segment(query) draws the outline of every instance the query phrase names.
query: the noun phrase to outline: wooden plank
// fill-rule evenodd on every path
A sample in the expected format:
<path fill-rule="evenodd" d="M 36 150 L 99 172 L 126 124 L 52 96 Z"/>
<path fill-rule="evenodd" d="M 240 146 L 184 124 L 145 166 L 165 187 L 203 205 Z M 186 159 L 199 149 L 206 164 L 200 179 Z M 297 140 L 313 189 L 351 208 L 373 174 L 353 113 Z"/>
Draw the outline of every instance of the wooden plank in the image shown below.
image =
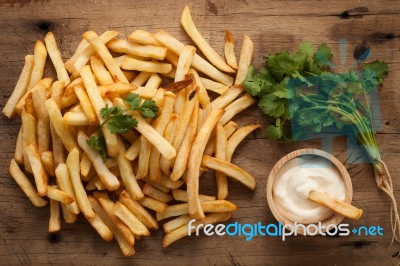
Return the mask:
<path fill-rule="evenodd" d="M 134 263 L 142 265 L 213 264 L 253 265 L 266 264 L 291 265 L 351 264 L 368 265 L 396 264 L 399 260 L 391 256 L 400 250 L 398 245 L 388 248 L 391 239 L 388 202 L 386 198 L 376 187 L 371 166 L 366 164 L 346 165 L 353 179 L 354 204 L 364 209 L 364 216 L 358 222 L 348 221 L 352 226 L 364 225 L 380 225 L 385 229 L 383 237 L 293 237 L 284 242 L 275 237 L 257 237 L 249 242 L 243 237 L 200 237 L 183 239 L 166 249 L 162 249 L 163 232 L 152 233 L 151 237 L 140 240 L 136 245 L 136 255 L 132 258 L 123 258 L 115 242 L 105 243 L 82 217 L 73 225 L 62 225 L 62 231 L 56 235 L 50 236 L 47 232 L 48 208 L 35 209 L 22 194 L 8 173 L 8 164 L 13 155 L 16 138 L 20 123 L 19 119 L 10 121 L 0 114 L 0 260 L 1 264 L 37 264 L 41 263 L 92 264 L 100 260 L 103 264 Z M 315 44 L 326 42 L 333 48 L 335 56 L 334 63 L 340 65 L 338 41 L 345 37 L 348 42 L 348 51 L 343 72 L 353 62 L 352 53 L 356 44 L 365 40 L 372 48 L 373 57 L 388 62 L 390 74 L 380 92 L 383 127 L 377 138 L 383 158 L 392 174 L 397 199 L 400 199 L 400 186 L 398 160 L 400 153 L 400 119 L 398 115 L 400 98 L 400 47 L 400 2 L 396 1 L 302 1 L 249 1 L 209 0 L 204 2 L 190 3 L 194 20 L 200 31 L 216 50 L 222 55 L 224 30 L 230 27 L 237 41 L 236 50 L 238 56 L 242 34 L 247 33 L 255 43 L 254 65 L 262 66 L 264 55 L 287 49 L 295 49 L 300 42 L 307 40 Z M 140 28 L 154 31 L 159 28 L 163 28 L 184 42 L 190 43 L 179 23 L 181 12 L 186 1 L 95 1 L 62 1 L 8 1 L 0 1 L 0 29 L 0 109 L 4 106 L 16 82 L 26 54 L 32 53 L 35 39 L 42 39 L 49 30 L 53 30 L 64 60 L 72 55 L 84 32 L 90 28 L 98 33 L 108 29 L 120 30 L 123 37 Z M 250 135 L 239 147 L 232 161 L 246 169 L 256 177 L 258 186 L 254 194 L 235 182 L 230 183 L 230 199 L 240 207 L 230 220 L 241 223 L 274 223 L 275 220 L 267 206 L 264 187 L 268 173 L 276 161 L 293 150 L 306 147 L 320 147 L 320 141 L 310 141 L 283 145 L 266 139 L 260 130 Z M 241 125 L 258 122 L 266 126 L 268 122 L 257 108 L 253 107 L 238 116 L 235 120 Z M 202 193 L 215 194 L 214 178 L 207 174 L 201 181 Z M 345 138 L 337 138 L 334 143 L 334 153 L 341 161 L 345 161 Z M 50 63 L 46 73 L 55 73 Z"/>

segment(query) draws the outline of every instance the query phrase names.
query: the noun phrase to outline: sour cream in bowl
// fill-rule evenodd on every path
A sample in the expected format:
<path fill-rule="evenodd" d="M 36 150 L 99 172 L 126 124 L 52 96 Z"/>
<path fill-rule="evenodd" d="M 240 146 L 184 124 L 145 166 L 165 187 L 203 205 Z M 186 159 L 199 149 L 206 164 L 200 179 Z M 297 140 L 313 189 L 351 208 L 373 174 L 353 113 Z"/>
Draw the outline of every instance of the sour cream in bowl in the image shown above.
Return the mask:
<path fill-rule="evenodd" d="M 315 149 L 303 149 L 291 153 L 279 160 L 273 168 L 268 178 L 267 187 L 266 191 L 268 203 L 274 217 L 283 224 L 317 224 L 321 222 L 322 226 L 330 224 L 338 224 L 342 221 L 344 217 L 334 212 L 330 209 L 324 206 L 318 204 L 308 199 L 308 194 L 314 190 L 324 193 L 340 201 L 350 204 L 352 200 L 352 186 L 349 174 L 343 165 L 334 157 L 328 153 Z"/>

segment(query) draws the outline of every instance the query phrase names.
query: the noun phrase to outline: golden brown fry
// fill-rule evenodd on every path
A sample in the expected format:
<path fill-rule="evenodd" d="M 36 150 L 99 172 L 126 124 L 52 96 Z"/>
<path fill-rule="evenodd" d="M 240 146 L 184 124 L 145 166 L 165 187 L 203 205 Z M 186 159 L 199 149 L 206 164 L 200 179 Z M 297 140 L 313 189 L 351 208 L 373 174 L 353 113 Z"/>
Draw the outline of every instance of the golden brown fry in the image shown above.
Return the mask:
<path fill-rule="evenodd" d="M 50 119 L 51 122 L 57 134 L 67 150 L 70 151 L 75 148 L 77 147 L 77 143 L 68 126 L 67 126 L 63 123 L 63 119 L 60 111 L 56 103 L 53 99 L 48 99 L 45 104 L 47 112 L 48 112 Z"/>
<path fill-rule="evenodd" d="M 179 56 L 178 64 L 176 69 L 175 82 L 179 81 L 184 80 L 186 74 L 188 74 L 195 52 L 196 54 L 196 49 L 195 47 L 190 45 L 186 45 L 181 52 Z"/>
<path fill-rule="evenodd" d="M 231 87 L 227 90 L 227 91 L 215 99 L 211 102 L 211 105 L 213 109 L 221 108 L 225 108 L 235 100 L 244 90 L 245 89 L 241 86 L 235 85 Z"/>
<path fill-rule="evenodd" d="M 54 159 L 53 153 L 50 151 L 44 151 L 43 153 L 42 151 L 41 157 L 42 163 L 48 175 L 53 176 L 55 176 L 55 172 Z"/>
<path fill-rule="evenodd" d="M 36 139 L 35 134 L 30 133 L 32 132 L 36 132 L 36 121 L 34 117 L 30 114 L 24 110 L 22 110 L 21 117 L 22 126 L 23 134 L 23 147 L 24 145 L 23 153 L 25 170 L 31 173 L 32 173 L 31 165 L 30 165 L 26 150 L 27 145 L 36 144 Z"/>
<path fill-rule="evenodd" d="M 179 201 L 188 202 L 188 200 L 187 191 L 186 191 L 179 189 L 173 189 L 172 192 L 173 196 L 176 201 Z M 205 201 L 216 200 L 216 198 L 215 196 L 211 196 L 199 194 L 199 197 L 200 201 Z"/>
<path fill-rule="evenodd" d="M 235 80 L 235 85 L 242 85 L 246 78 L 248 71 L 249 67 L 250 67 L 253 55 L 254 50 L 254 46 L 253 43 L 249 37 L 245 34 L 243 37 L 243 39 L 239 63 L 237 74 Z"/>
<path fill-rule="evenodd" d="M 92 163 L 86 153 L 83 153 L 81 158 L 80 165 L 80 169 L 81 177 L 83 181 L 89 181 L 84 179 L 87 179 L 89 172 L 92 166 Z"/>
<path fill-rule="evenodd" d="M 177 126 L 178 117 L 176 114 L 172 114 L 170 118 L 170 120 L 165 130 L 164 134 L 164 138 L 170 143 L 172 143 L 175 136 L 175 134 Z M 162 156 L 160 158 L 160 168 L 163 173 L 167 175 L 170 175 L 170 169 L 172 162 L 173 161 Z"/>
<path fill-rule="evenodd" d="M 47 49 L 47 51 L 53 64 L 57 74 L 57 78 L 59 81 L 63 81 L 66 86 L 70 83 L 70 79 L 65 67 L 55 40 L 54 35 L 52 32 L 48 32 L 44 39 Z"/>
<path fill-rule="evenodd" d="M 188 164 L 187 183 L 187 187 L 189 202 L 189 212 L 191 216 L 197 219 L 204 218 L 204 213 L 200 204 L 200 201 L 198 196 L 199 192 L 199 181 L 200 161 L 204 152 L 205 147 L 213 129 L 216 124 L 221 117 L 224 113 L 224 110 L 220 109 L 214 109 L 207 118 L 202 127 L 193 144 L 190 155 Z"/>
<path fill-rule="evenodd" d="M 189 124 L 191 119 L 192 113 L 195 108 L 197 108 L 196 103 L 198 103 L 197 100 L 197 93 L 196 91 L 192 91 L 188 96 L 180 114 L 180 119 L 176 129 L 175 136 L 173 142 L 173 146 L 176 151 L 180 147 L 183 140 Z M 177 103 L 175 100 L 175 106 L 173 107 L 177 107 Z M 175 108 L 175 112 L 177 112 L 177 108 Z"/>
<path fill-rule="evenodd" d="M 50 199 L 50 217 L 49 222 L 48 231 L 52 233 L 55 232 L 59 231 L 61 229 L 60 212 L 60 202 L 56 201 L 57 200 Z"/>
<path fill-rule="evenodd" d="M 191 232 L 193 233 L 197 225 L 202 224 L 206 225 L 207 224 L 211 224 L 224 222 L 230 219 L 231 213 L 227 212 L 228 213 L 212 213 L 207 215 L 204 219 L 197 221 L 194 222 L 193 225 Z M 169 233 L 168 233 L 164 236 L 163 243 L 163 247 L 167 247 L 174 242 L 188 235 L 188 225 L 184 225 Z"/>
<path fill-rule="evenodd" d="M 18 165 L 14 159 L 12 159 L 10 165 L 9 170 L 10 174 L 22 190 L 32 203 L 34 206 L 38 207 L 42 207 L 46 205 L 47 201 L 42 198 L 38 196 L 38 194 L 36 190 L 25 175 L 20 169 Z"/>
<path fill-rule="evenodd" d="M 126 54 L 140 57 L 145 58 L 153 58 L 158 60 L 162 60 L 165 58 L 166 54 L 167 48 L 158 46 L 150 45 L 142 45 L 122 39 L 115 39 L 107 43 L 107 47 L 111 50 L 117 52 L 121 52 Z"/>
<path fill-rule="evenodd" d="M 19 131 L 17 139 L 16 144 L 14 155 L 14 158 L 17 163 L 22 164 L 24 163 L 24 154 L 23 156 L 24 151 L 23 134 L 23 128 L 22 125 Z"/>
<path fill-rule="evenodd" d="M 103 162 L 103 160 L 100 155 L 100 154 L 91 149 L 91 147 L 87 144 L 87 140 L 89 139 L 86 135 L 86 134 L 81 131 L 78 134 L 78 141 L 79 145 L 84 151 L 92 162 L 93 165 L 102 182 L 108 190 L 113 191 L 119 188 L 120 184 L 116 176 L 112 173 L 110 171 Z"/>
<path fill-rule="evenodd" d="M 138 163 L 138 168 L 136 178 L 141 179 L 147 175 L 149 166 L 150 153 L 151 149 L 151 145 L 149 141 L 143 136 L 141 136 L 140 147 Z"/>
<path fill-rule="evenodd" d="M 233 121 L 230 121 L 224 125 L 224 129 L 226 132 L 227 138 L 228 138 L 236 131 L 239 126 L 238 124 Z M 206 148 L 204 152 L 204 155 L 208 155 L 211 156 L 214 154 L 215 150 L 215 138 L 211 138 L 211 136 L 207 144 Z"/>
<path fill-rule="evenodd" d="M 66 204 L 70 204 L 74 202 L 75 201 L 73 196 L 62 191 L 56 188 L 51 186 L 47 186 L 47 192 L 46 196 L 52 200 L 53 200 Z"/>
<path fill-rule="evenodd" d="M 227 75 L 220 71 L 212 65 L 202 58 L 199 55 L 195 54 L 192 62 L 192 66 L 201 72 L 214 79 L 215 80 L 220 82 L 230 87 L 233 83 L 233 78 Z M 185 46 L 185 45 L 176 39 L 168 33 L 160 29 L 155 35 L 158 41 L 159 41 L 175 54 L 180 55 Z"/>
<path fill-rule="evenodd" d="M 170 189 L 176 189 L 182 186 L 185 182 L 184 182 L 181 180 L 174 181 L 169 178 L 169 176 L 162 175 L 160 179 L 155 182 L 151 180 L 150 181 L 147 177 L 143 179 L 145 181 L 151 184 L 157 183 L 166 187 Z"/>
<path fill-rule="evenodd" d="M 75 223 L 78 217 L 77 215 L 69 211 L 66 204 L 64 204 L 60 203 L 63 214 L 64 220 L 67 224 L 70 224 Z"/>
<path fill-rule="evenodd" d="M 22 111 L 22 110 L 26 104 L 26 101 L 28 97 L 31 97 L 32 93 L 33 90 L 37 90 L 38 89 L 43 88 L 46 90 L 50 87 L 52 82 L 52 78 L 45 78 L 40 80 L 21 97 L 17 104 L 15 108 L 18 113 L 21 113 Z"/>
<path fill-rule="evenodd" d="M 80 210 L 76 200 L 75 201 L 76 197 L 74 190 L 69 174 L 68 169 L 66 164 L 62 163 L 57 166 L 57 167 L 55 171 L 57 182 L 61 190 L 66 193 L 70 195 L 71 195 L 74 200 L 73 202 L 65 206 L 72 213 L 76 215 L 80 213 Z"/>
<path fill-rule="evenodd" d="M 113 209 L 113 213 L 119 218 L 127 225 L 134 235 L 139 235 L 148 236 L 151 234 L 150 233 L 143 223 L 134 215 L 130 212 L 128 208 L 120 202 L 117 201 L 114 205 Z"/>
<path fill-rule="evenodd" d="M 202 165 L 205 167 L 224 173 L 224 174 L 233 178 L 237 180 L 249 188 L 253 190 L 255 189 L 256 185 L 255 178 L 247 172 L 239 167 L 235 165 L 225 161 L 212 157 L 208 156 L 204 156 L 202 161 Z"/>
<path fill-rule="evenodd" d="M 34 51 L 34 61 L 32 70 L 28 87 L 28 92 L 35 86 L 37 82 L 42 79 L 43 75 L 44 68 L 47 56 L 47 51 L 45 46 L 42 41 L 38 40 L 35 44 Z"/>
<path fill-rule="evenodd" d="M 128 70 L 132 70 L 148 72 L 157 73 L 167 73 L 171 71 L 172 69 L 172 65 L 167 63 L 163 63 L 150 61 L 142 61 L 137 59 L 131 58 L 126 58 L 121 67 L 123 69 Z"/>
<path fill-rule="evenodd" d="M 143 197 L 143 193 L 138 184 L 130 161 L 125 157 L 126 151 L 124 144 L 123 144 L 121 139 L 118 136 L 118 144 L 120 151 L 118 157 L 117 155 L 117 160 L 121 176 L 122 181 L 127 191 L 129 192 L 133 199 L 137 200 Z"/>
<path fill-rule="evenodd" d="M 89 123 L 89 125 L 95 125 L 97 121 L 96 115 L 95 111 L 92 106 L 88 94 L 87 94 L 85 89 L 82 84 L 81 84 L 74 86 L 74 91 L 80 102 L 80 106 L 81 106 L 88 119 Z"/>
<path fill-rule="evenodd" d="M 19 101 L 25 94 L 28 88 L 29 83 L 32 70 L 34 63 L 34 56 L 32 55 L 27 55 L 25 58 L 25 63 L 15 87 L 12 93 L 2 111 L 4 115 L 8 117 L 8 118 L 12 118 L 15 114 L 16 107 Z"/>
<path fill-rule="evenodd" d="M 79 152 L 77 148 L 73 148 L 70 152 L 67 158 L 66 163 L 68 169 L 69 175 L 75 195 L 75 198 L 80 209 L 87 219 L 95 219 L 96 215 L 90 205 L 86 192 L 84 188 L 80 177 L 79 166 Z"/>
<path fill-rule="evenodd" d="M 226 147 L 226 156 L 225 161 L 230 162 L 233 154 L 238 145 L 242 142 L 245 137 L 255 130 L 261 126 L 259 125 L 248 125 L 237 130 L 228 140 Z"/>
<path fill-rule="evenodd" d="M 92 226 L 99 234 L 104 240 L 109 242 L 110 241 L 112 240 L 114 236 L 112 232 L 105 224 L 99 216 L 95 214 L 96 215 L 92 218 L 85 217 Z M 92 208 L 91 205 L 90 208 Z"/>
<path fill-rule="evenodd" d="M 202 78 L 200 78 L 202 82 L 206 89 L 207 90 L 212 91 L 218 94 L 222 94 L 226 92 L 226 91 L 231 87 L 224 84 L 217 82 L 214 81 L 206 78 L 200 77 Z"/>
<path fill-rule="evenodd" d="M 141 138 L 138 138 L 128 149 L 125 154 L 125 156 L 128 160 L 132 161 L 136 159 L 139 156 L 141 144 Z"/>
<path fill-rule="evenodd" d="M 189 71 L 189 74 L 192 74 L 195 80 L 196 85 L 198 88 L 198 94 L 199 102 L 203 109 L 205 109 L 209 107 L 210 103 L 210 98 L 200 77 L 195 69 L 191 68 Z"/>
<path fill-rule="evenodd" d="M 224 51 L 226 60 L 228 65 L 232 67 L 233 69 L 237 69 L 238 67 L 234 49 L 234 42 L 235 42 L 232 34 L 230 30 L 226 30 L 225 40 Z"/>
<path fill-rule="evenodd" d="M 167 203 L 173 200 L 173 198 L 172 196 L 157 189 L 151 185 L 147 183 L 146 183 L 143 188 L 143 193 L 148 196 L 152 198 L 162 202 Z"/>
<path fill-rule="evenodd" d="M 173 231 L 178 228 L 187 224 L 193 219 L 190 215 L 186 214 L 187 215 L 182 215 L 163 224 L 163 228 L 165 232 L 165 233 L 169 233 Z"/>
<path fill-rule="evenodd" d="M 138 201 L 141 205 L 149 209 L 153 210 L 157 212 L 163 212 L 168 206 L 168 205 L 164 203 L 149 197 L 145 196 L 143 198 Z"/>
<path fill-rule="evenodd" d="M 146 31 L 142 30 L 138 29 L 140 30 L 136 30 L 128 36 L 129 41 L 130 41 L 142 44 L 158 46 L 162 46 L 163 45 L 159 42 L 157 40 L 152 34 Z"/>
<path fill-rule="evenodd" d="M 128 81 L 125 76 L 122 72 L 121 70 L 116 64 L 112 56 L 105 45 L 96 33 L 92 31 L 88 31 L 83 34 L 83 38 L 87 40 L 95 49 L 99 55 L 102 59 L 107 68 L 112 75 L 114 77 L 118 78 L 119 81 L 124 83 L 128 83 Z"/>
<path fill-rule="evenodd" d="M 150 77 L 152 73 L 148 72 L 140 72 L 134 79 L 134 80 L 130 83 L 137 86 L 141 86 L 145 84 L 148 80 Z"/>
<path fill-rule="evenodd" d="M 193 21 L 188 5 L 186 5 L 182 13 L 181 20 L 181 24 L 182 26 L 190 37 L 197 45 L 207 59 L 215 66 L 219 69 L 225 72 L 236 73 L 229 65 L 227 65 L 224 61 L 219 55 L 209 44 L 203 37 L 197 29 Z"/>
<path fill-rule="evenodd" d="M 43 167 L 39 153 L 38 149 L 36 145 L 37 144 L 31 144 L 26 147 L 26 150 L 29 161 L 34 177 L 39 197 L 40 196 L 45 196 L 47 192 L 47 183 L 48 177 Z"/>
<path fill-rule="evenodd" d="M 134 201 L 127 191 L 123 190 L 119 196 L 119 198 L 120 202 L 124 204 L 128 210 L 134 214 L 148 229 L 158 229 L 158 224 L 155 218 L 144 208 L 136 201 Z"/>
<path fill-rule="evenodd" d="M 178 93 L 179 92 L 187 87 L 192 84 L 193 80 L 190 76 L 189 78 L 176 82 L 171 83 L 165 87 L 165 88 L 166 91 L 170 91 L 174 93 Z"/>
<path fill-rule="evenodd" d="M 37 131 L 38 137 L 38 144 L 39 152 L 41 153 L 49 150 L 50 144 L 50 123 L 49 116 L 46 109 L 45 105 L 46 99 L 46 92 L 47 88 L 42 86 L 37 86 L 32 92 L 32 99 L 35 110 L 38 117 Z"/>
<path fill-rule="evenodd" d="M 223 127 L 221 123 L 218 123 L 216 127 L 215 146 L 215 157 L 218 159 L 222 160 L 226 160 L 226 155 L 227 139 L 226 132 Z M 223 200 L 221 199 L 226 199 L 228 196 L 228 182 L 227 178 L 224 174 L 220 172 L 215 173 L 216 177 L 217 191 L 218 199 Z"/>
<path fill-rule="evenodd" d="M 224 125 L 236 115 L 244 110 L 248 107 L 252 105 L 255 101 L 253 97 L 247 94 L 245 94 L 245 95 L 236 100 L 229 105 L 225 108 L 225 114 L 221 117 L 220 122 L 220 123 Z"/>
<path fill-rule="evenodd" d="M 111 75 L 106 68 L 103 63 L 98 57 L 94 56 L 92 56 L 90 60 L 92 70 L 96 78 L 99 82 L 101 85 L 105 85 L 114 83 L 113 79 Z"/>

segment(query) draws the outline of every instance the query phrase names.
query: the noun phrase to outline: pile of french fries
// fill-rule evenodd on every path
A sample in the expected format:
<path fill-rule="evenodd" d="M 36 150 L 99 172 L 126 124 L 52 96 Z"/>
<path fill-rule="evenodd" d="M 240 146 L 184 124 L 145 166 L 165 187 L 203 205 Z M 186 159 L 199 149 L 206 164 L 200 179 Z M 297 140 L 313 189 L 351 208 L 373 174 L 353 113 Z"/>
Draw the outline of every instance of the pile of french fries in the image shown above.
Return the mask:
<path fill-rule="evenodd" d="M 240 127 L 230 119 L 254 103 L 254 99 L 245 93 L 242 86 L 252 59 L 253 44 L 248 36 L 244 36 L 238 64 L 234 52 L 234 41 L 231 33 L 227 31 L 225 46 L 226 63 L 199 33 L 194 24 L 188 7 L 185 6 L 180 23 L 206 59 L 198 55 L 194 46 L 184 44 L 165 31 L 160 30 L 153 34 L 143 30 L 136 30 L 126 39 L 118 38 L 119 32 L 107 31 L 99 36 L 93 31 L 85 32 L 75 54 L 64 63 L 62 59 L 53 34 L 49 32 L 43 42 L 39 39 L 34 46 L 34 54 L 25 56 L 25 64 L 15 88 L 2 112 L 10 119 L 17 114 L 21 117 L 22 125 L 16 142 L 15 155 L 10 164 L 10 173 L 22 190 L 35 206 L 42 207 L 50 201 L 49 232 L 58 232 L 61 226 L 61 212 L 66 223 L 74 223 L 81 212 L 104 240 L 111 241 L 114 237 L 125 257 L 135 254 L 134 242 L 141 237 L 150 235 L 150 230 L 158 229 L 160 220 L 173 218 L 162 225 L 165 232 L 164 247 L 187 235 L 189 221 L 194 218 L 198 224 L 216 223 L 228 220 L 238 206 L 226 200 L 228 196 L 228 177 L 237 180 L 254 191 L 256 184 L 254 177 L 231 162 L 234 151 L 245 137 L 260 126 L 254 125 Z M 158 118 L 145 120 L 137 111 L 127 110 L 127 113 L 138 120 L 137 128 L 124 134 L 113 134 L 106 125 L 101 128 L 108 152 L 106 161 L 87 142 L 91 135 L 96 133 L 104 120 L 99 112 L 106 106 L 118 105 L 123 109 L 127 108 L 124 97 L 134 92 L 144 99 L 153 99 L 159 109 Z M 199 194 L 199 179 L 204 172 L 212 169 L 216 172 L 217 196 Z M 57 78 L 43 77 L 47 55 L 56 71 Z M 216 95 L 213 99 L 207 94 L 211 91 Z M 34 177 L 34 185 L 28 176 Z"/>

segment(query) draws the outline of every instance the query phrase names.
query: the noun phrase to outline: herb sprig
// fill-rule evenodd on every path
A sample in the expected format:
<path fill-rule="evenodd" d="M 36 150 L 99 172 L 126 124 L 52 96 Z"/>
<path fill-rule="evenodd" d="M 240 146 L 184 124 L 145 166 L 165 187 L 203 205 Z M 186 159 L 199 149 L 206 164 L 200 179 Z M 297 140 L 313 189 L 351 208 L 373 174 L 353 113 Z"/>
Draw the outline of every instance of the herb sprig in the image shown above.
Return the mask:
<path fill-rule="evenodd" d="M 133 110 L 141 114 L 142 118 L 155 118 L 158 112 L 158 108 L 153 100 L 146 100 L 142 101 L 138 94 L 132 93 L 123 98 L 124 102 L 128 107 L 126 110 L 122 109 L 119 105 L 111 106 L 106 105 L 105 107 L 100 110 L 100 114 L 104 121 L 99 127 L 97 134 L 93 134 L 87 141 L 87 144 L 94 150 L 100 153 L 103 159 L 106 160 L 107 156 L 107 151 L 106 142 L 104 136 L 102 132 L 102 129 L 106 124 L 111 133 L 116 134 L 123 134 L 131 130 L 136 127 L 138 123 L 137 119 L 126 113 Z"/>

